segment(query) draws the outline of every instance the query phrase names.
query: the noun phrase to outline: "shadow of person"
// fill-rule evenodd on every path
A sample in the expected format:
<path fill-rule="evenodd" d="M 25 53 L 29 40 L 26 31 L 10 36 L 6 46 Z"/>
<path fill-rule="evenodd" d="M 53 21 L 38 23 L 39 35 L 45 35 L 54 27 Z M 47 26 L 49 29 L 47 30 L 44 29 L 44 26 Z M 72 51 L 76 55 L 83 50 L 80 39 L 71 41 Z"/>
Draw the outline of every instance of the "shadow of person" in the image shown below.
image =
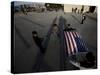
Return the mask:
<path fill-rule="evenodd" d="M 45 53 L 45 51 L 42 45 L 43 38 L 41 38 L 39 37 L 37 32 L 36 31 L 32 31 L 32 35 L 34 40 L 36 44 L 40 49 L 41 54 L 42 53 Z"/>
<path fill-rule="evenodd" d="M 46 50 L 47 49 L 43 48 L 42 44 L 43 40 L 44 39 L 39 37 L 37 32 L 36 31 L 32 31 L 32 35 L 34 40 L 36 44 L 39 48 L 39 52 L 36 57 L 34 66 L 32 68 L 33 72 L 39 72 L 42 65 L 43 67 L 41 68 L 52 69 L 48 66 L 49 65 L 45 63 L 44 58 Z"/>

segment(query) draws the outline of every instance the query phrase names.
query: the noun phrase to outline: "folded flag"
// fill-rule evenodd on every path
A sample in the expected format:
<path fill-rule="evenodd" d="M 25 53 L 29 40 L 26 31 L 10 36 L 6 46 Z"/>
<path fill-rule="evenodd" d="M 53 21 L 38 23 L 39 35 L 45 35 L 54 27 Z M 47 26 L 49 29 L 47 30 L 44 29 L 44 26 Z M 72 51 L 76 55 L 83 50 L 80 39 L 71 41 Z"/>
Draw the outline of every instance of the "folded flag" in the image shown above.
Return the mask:
<path fill-rule="evenodd" d="M 69 56 L 74 55 L 80 52 L 87 52 L 87 48 L 84 42 L 81 37 L 78 33 L 77 31 L 64 31 L 65 40 L 67 41 L 65 41 L 66 45 L 66 52 L 67 52 Z"/>

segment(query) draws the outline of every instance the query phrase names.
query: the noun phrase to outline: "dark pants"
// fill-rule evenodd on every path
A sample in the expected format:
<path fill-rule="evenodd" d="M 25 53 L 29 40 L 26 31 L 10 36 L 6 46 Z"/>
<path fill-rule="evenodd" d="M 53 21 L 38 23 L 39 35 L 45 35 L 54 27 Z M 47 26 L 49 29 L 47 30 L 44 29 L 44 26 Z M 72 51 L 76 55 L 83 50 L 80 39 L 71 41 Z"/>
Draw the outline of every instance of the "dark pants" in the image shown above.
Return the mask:
<path fill-rule="evenodd" d="M 82 25 L 85 19 L 82 19 L 81 23 Z"/>
<path fill-rule="evenodd" d="M 83 24 L 84 19 L 83 21 L 82 19 L 81 24 Z"/>

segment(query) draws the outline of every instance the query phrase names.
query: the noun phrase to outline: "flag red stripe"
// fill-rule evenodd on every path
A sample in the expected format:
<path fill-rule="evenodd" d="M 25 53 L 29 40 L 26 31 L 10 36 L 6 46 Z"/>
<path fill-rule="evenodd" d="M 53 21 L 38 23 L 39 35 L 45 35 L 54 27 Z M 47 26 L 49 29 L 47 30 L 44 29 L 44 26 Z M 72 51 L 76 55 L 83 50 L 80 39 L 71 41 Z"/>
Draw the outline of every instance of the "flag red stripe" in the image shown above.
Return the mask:
<path fill-rule="evenodd" d="M 78 50 L 75 40 L 73 33 L 74 32 L 70 32 L 72 39 L 74 46 L 74 50 L 77 50 L 75 52 L 79 51 Z"/>
<path fill-rule="evenodd" d="M 70 46 L 70 48 L 73 55 L 74 53 L 74 49 L 71 38 L 69 34 L 69 32 L 67 32 L 68 37 L 69 38 Z"/>
<path fill-rule="evenodd" d="M 67 48 L 69 56 L 71 54 L 70 51 L 69 43 L 68 42 L 68 38 L 66 34 L 66 32 L 64 32 L 67 44 Z"/>

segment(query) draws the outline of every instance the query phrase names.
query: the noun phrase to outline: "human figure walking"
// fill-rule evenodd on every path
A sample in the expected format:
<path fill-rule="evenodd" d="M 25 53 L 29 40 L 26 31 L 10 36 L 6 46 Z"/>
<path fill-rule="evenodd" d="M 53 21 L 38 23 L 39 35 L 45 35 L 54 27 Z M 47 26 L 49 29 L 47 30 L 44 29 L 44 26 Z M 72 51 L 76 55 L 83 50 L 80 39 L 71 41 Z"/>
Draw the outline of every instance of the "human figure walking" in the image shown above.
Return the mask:
<path fill-rule="evenodd" d="M 27 13 L 25 5 L 21 5 L 21 10 L 23 13 L 23 14 L 27 15 Z"/>
<path fill-rule="evenodd" d="M 43 38 L 41 38 L 39 37 L 37 32 L 35 31 L 32 32 L 32 33 L 34 41 L 35 41 L 36 45 L 40 48 L 40 52 L 43 53 L 45 53 L 45 51 L 42 45 Z"/>
<path fill-rule="evenodd" d="M 72 14 L 74 10 L 72 7 Z"/>
<path fill-rule="evenodd" d="M 83 24 L 86 19 L 85 13 L 84 15 L 83 13 L 82 18 L 81 24 Z"/>
<path fill-rule="evenodd" d="M 32 68 L 34 72 L 39 72 L 40 67 L 44 60 L 43 60 L 45 52 L 45 50 L 42 45 L 43 38 L 41 38 L 39 37 L 37 32 L 36 31 L 32 31 L 32 33 L 33 39 L 36 44 L 39 48 L 40 51 L 39 52 L 36 57 L 36 59 L 33 67 Z"/>

